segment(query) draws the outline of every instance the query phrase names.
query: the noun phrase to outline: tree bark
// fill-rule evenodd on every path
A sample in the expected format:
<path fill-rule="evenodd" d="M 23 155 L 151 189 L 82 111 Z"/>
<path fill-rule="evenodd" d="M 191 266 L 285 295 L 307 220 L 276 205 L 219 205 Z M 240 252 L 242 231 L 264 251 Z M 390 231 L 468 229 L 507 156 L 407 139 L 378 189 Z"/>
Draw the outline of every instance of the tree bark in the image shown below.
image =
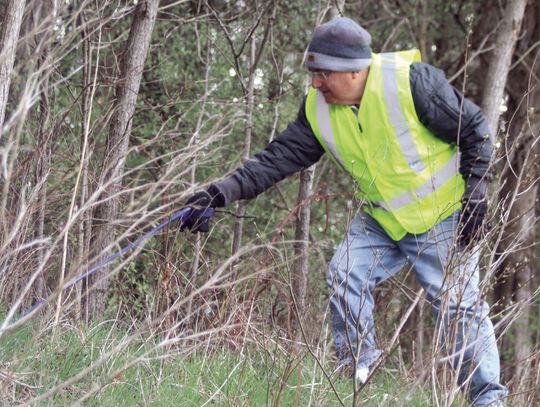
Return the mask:
<path fill-rule="evenodd" d="M 44 14 L 43 18 L 39 15 L 39 19 L 48 19 L 46 30 L 38 41 L 41 40 L 43 47 L 39 61 L 38 68 L 41 72 L 40 89 L 39 116 L 37 145 L 40 146 L 41 154 L 38 154 L 36 168 L 36 176 L 35 185 L 41 185 L 39 193 L 39 203 L 37 217 L 37 222 L 38 228 L 36 234 L 37 239 L 43 239 L 45 235 L 45 220 L 47 208 L 47 185 L 46 181 L 50 171 L 51 149 L 49 141 L 48 127 L 50 114 L 49 87 L 49 81 L 50 73 L 54 68 L 48 66 L 50 49 L 50 44 L 57 13 L 56 1 L 50 0 L 43 3 Z M 43 298 L 45 285 L 43 275 L 36 278 L 35 295 L 38 298 Z M 38 252 L 38 265 L 45 261 L 45 248 L 40 248 Z M 42 12 L 40 8 L 37 12 Z"/>
<path fill-rule="evenodd" d="M 0 34 L 0 44 L 1 48 L 0 53 L 0 140 L 2 136 L 5 114 L 9 94 L 9 90 L 19 34 L 25 7 L 26 0 L 9 0 L 7 6 Z"/>
<path fill-rule="evenodd" d="M 297 202 L 300 206 L 296 220 L 295 242 L 294 246 L 295 260 L 293 267 L 292 288 L 295 303 L 299 318 L 305 311 L 305 301 L 307 282 L 307 276 L 309 264 L 309 241 L 310 213 L 311 205 L 306 200 L 311 194 L 314 170 L 314 166 L 300 172 L 300 183 Z"/>
<path fill-rule="evenodd" d="M 502 237 L 496 251 L 499 257 L 499 266 L 495 272 L 497 278 L 495 288 L 495 301 L 503 311 L 513 304 L 519 304 L 519 313 L 510 332 L 511 340 L 504 341 L 503 352 L 514 367 L 508 375 L 516 380 L 515 385 L 528 375 L 527 360 L 532 353 L 530 327 L 530 302 L 533 297 L 533 280 L 535 272 L 534 252 L 537 218 L 535 212 L 538 198 L 540 170 L 538 162 L 540 155 L 539 141 L 540 120 L 538 113 L 530 118 L 530 128 L 527 124 L 515 139 L 514 144 L 520 144 L 512 156 L 508 158 L 510 164 L 501 175 L 502 188 L 498 196 L 504 219 Z M 535 91 L 536 102 L 540 104 L 540 91 Z"/>
<path fill-rule="evenodd" d="M 205 57 L 199 56 L 201 62 L 205 67 L 204 81 L 205 85 L 204 93 L 200 101 L 200 110 L 194 134 L 190 143 L 195 149 L 193 150 L 197 151 L 197 147 L 200 142 L 200 135 L 203 125 L 203 119 L 206 114 L 206 107 L 209 91 L 209 85 L 211 62 L 212 56 L 211 52 L 212 44 L 208 31 L 205 47 Z M 200 262 L 201 240 L 201 234 L 197 232 L 196 237 L 193 260 L 191 265 L 191 269 L 189 277 L 190 282 L 197 274 Z M 197 153 L 195 154 L 192 161 L 191 176 L 191 184 L 194 185 L 197 179 L 196 174 L 198 159 Z"/>
<path fill-rule="evenodd" d="M 419 13 L 417 21 L 418 33 L 418 41 L 420 50 L 422 57 L 423 62 L 429 62 L 428 39 L 428 25 L 429 17 L 427 0 L 420 0 L 418 7 L 418 13 Z"/>
<path fill-rule="evenodd" d="M 537 221 L 536 209 L 538 200 L 540 171 L 540 113 L 538 109 L 540 105 L 540 81 L 537 74 L 540 63 L 538 60 L 539 52 L 531 52 L 514 70 L 508 82 L 509 96 L 508 105 L 512 114 L 512 119 L 509 124 L 503 159 L 505 165 L 501 173 L 501 188 L 498 194 L 499 207 L 502 213 L 501 238 L 496 251 L 499 266 L 496 270 L 495 301 L 501 311 L 514 304 L 519 304 L 519 312 L 507 338 L 503 343 L 503 354 L 507 356 L 512 367 L 505 372 L 506 376 L 514 378 L 513 388 L 518 388 L 521 382 L 528 380 L 532 352 L 530 313 L 530 302 L 533 296 L 535 267 L 534 258 L 535 237 Z M 517 54 L 514 59 L 521 59 L 520 54 L 526 54 L 540 39 L 540 5 L 531 3 L 527 8 L 520 40 L 516 48 Z"/>
<path fill-rule="evenodd" d="M 328 19 L 331 20 L 338 18 L 344 15 L 345 0 L 334 0 L 328 10 Z"/>
<path fill-rule="evenodd" d="M 90 135 L 92 104 L 93 98 L 96 91 L 96 85 L 99 62 L 99 45 L 96 48 L 96 59 L 94 72 L 92 74 L 92 51 L 93 51 L 91 34 L 85 16 L 85 12 L 81 10 L 78 19 L 78 25 L 81 29 L 82 55 L 83 64 L 82 77 L 81 115 L 83 120 L 82 132 L 80 140 L 81 179 L 80 183 L 79 206 L 82 211 L 78 225 L 77 258 L 77 263 L 82 270 L 86 271 L 88 266 L 88 261 L 90 257 L 90 244 L 92 227 L 91 216 L 91 209 L 86 208 L 88 198 L 90 193 L 89 172 L 89 158 L 91 154 L 88 150 L 90 143 L 89 139 Z M 79 284 L 76 289 L 77 305 L 81 311 L 80 315 L 85 315 L 82 298 L 83 289 Z M 101 30 L 98 39 L 98 44 L 101 44 Z"/>
<path fill-rule="evenodd" d="M 116 90 L 115 108 L 111 120 L 102 174 L 100 178 L 100 185 L 106 184 L 106 188 L 99 199 L 104 201 L 95 210 L 94 217 L 96 224 L 93 237 L 92 247 L 95 252 L 95 263 L 99 263 L 107 257 L 114 242 L 114 221 L 117 217 L 119 200 L 117 195 L 121 188 L 124 165 L 127 154 L 132 123 L 136 102 L 145 61 L 158 8 L 159 0 L 148 0 L 139 2 L 136 8 L 125 50 L 122 57 Z M 87 319 L 101 315 L 105 309 L 109 282 L 108 267 L 89 277 L 88 288 L 92 291 L 87 294 Z"/>
<path fill-rule="evenodd" d="M 293 266 L 291 279 L 293 299 L 297 311 L 296 316 L 295 325 L 301 323 L 300 318 L 305 312 L 305 301 L 307 286 L 307 276 L 309 265 L 309 238 L 310 218 L 311 204 L 307 199 L 312 193 L 313 178 L 315 170 L 315 165 L 300 173 L 300 182 L 297 200 L 297 205 L 300 205 L 296 218 L 295 233 L 294 256 L 295 260 Z M 344 14 L 345 0 L 337 0 L 334 5 L 327 10 L 328 18 L 330 20 L 337 18 Z"/>
<path fill-rule="evenodd" d="M 253 122 L 254 98 L 254 83 L 256 71 L 256 40 L 253 33 L 250 42 L 250 56 L 248 84 L 246 91 L 246 117 L 245 130 L 244 147 L 242 155 L 243 162 L 247 161 L 250 157 L 252 136 Z M 233 255 L 240 250 L 243 233 L 243 221 L 246 211 L 245 202 L 240 202 L 237 204 L 236 219 L 234 226 L 232 252 Z"/>
<path fill-rule="evenodd" d="M 488 120 L 493 137 L 496 136 L 501 104 L 503 101 L 504 93 L 514 48 L 519 35 L 527 0 L 512 0 L 507 3 L 494 43 L 495 47 L 494 51 L 492 52 L 486 76 L 486 83 L 482 100 L 482 109 Z"/>

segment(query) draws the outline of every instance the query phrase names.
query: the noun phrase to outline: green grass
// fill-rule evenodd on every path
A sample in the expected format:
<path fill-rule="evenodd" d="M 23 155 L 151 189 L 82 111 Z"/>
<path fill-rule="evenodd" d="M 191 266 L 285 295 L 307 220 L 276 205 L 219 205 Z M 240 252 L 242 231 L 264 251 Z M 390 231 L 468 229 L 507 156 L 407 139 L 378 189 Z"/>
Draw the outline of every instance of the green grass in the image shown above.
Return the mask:
<path fill-rule="evenodd" d="M 59 388 L 54 393 L 31 405 L 46 406 L 67 406 L 81 400 L 81 404 L 91 406 L 203 406 L 274 406 L 339 406 L 338 396 L 346 406 L 352 406 L 354 390 L 350 379 L 333 377 L 334 390 L 314 359 L 307 352 L 293 358 L 285 350 L 267 350 L 253 346 L 238 350 L 219 349 L 215 342 L 206 348 L 188 351 L 180 343 L 166 349 L 157 347 L 158 335 L 144 334 L 128 344 L 129 331 L 120 329 L 117 325 L 107 326 L 103 324 L 91 329 L 72 326 L 38 332 L 29 326 L 3 338 L 0 342 L 0 356 L 2 371 L 18 382 L 3 379 L 0 388 L 5 405 L 24 404 L 71 379 L 90 366 L 95 366 L 79 379 Z M 381 370 L 365 388 L 357 394 L 356 403 L 362 406 L 425 406 L 431 404 L 429 388 L 405 380 L 395 372 Z M 117 347 L 115 351 L 98 366 L 95 362 Z M 331 373 L 333 361 L 322 361 Z"/>

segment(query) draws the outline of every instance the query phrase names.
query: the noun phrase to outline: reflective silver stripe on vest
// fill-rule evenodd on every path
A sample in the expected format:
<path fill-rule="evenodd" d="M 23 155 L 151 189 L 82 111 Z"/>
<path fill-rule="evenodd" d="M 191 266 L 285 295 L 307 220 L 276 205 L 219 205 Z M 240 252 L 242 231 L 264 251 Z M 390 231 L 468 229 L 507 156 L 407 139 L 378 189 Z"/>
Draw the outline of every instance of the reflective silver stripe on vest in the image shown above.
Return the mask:
<path fill-rule="evenodd" d="M 388 204 L 384 202 L 379 202 L 375 203 L 376 206 L 380 206 L 388 211 L 398 210 L 418 200 L 422 200 L 426 198 L 451 179 L 458 173 L 458 167 L 460 160 L 460 154 L 458 153 L 453 155 L 451 159 L 440 169 L 434 174 L 432 178 L 412 192 L 416 195 L 416 198 L 412 196 L 410 192 L 404 193 L 388 201 Z"/>
<path fill-rule="evenodd" d="M 330 122 L 330 118 L 329 105 L 327 104 L 321 91 L 317 90 L 316 93 L 316 114 L 319 130 L 322 136 L 325 141 L 327 147 L 335 159 L 343 170 L 348 173 L 348 171 L 338 151 L 336 146 L 335 139 Z"/>
<path fill-rule="evenodd" d="M 403 154 L 410 168 L 418 174 L 425 169 L 425 165 L 420 159 L 419 155 L 414 146 L 413 139 L 401 109 L 398 93 L 398 81 L 396 75 L 395 53 L 381 54 L 382 64 L 382 73 L 385 101 L 387 108 L 388 116 Z"/>

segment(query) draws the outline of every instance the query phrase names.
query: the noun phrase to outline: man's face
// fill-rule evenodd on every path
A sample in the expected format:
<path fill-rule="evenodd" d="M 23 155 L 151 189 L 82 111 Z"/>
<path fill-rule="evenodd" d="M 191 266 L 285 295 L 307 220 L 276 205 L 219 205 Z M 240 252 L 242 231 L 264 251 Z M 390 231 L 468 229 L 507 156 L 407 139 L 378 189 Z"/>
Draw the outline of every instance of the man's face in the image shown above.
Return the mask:
<path fill-rule="evenodd" d="M 357 72 L 336 72 L 319 70 L 311 72 L 312 78 L 312 86 L 321 91 L 327 104 L 352 105 L 360 103 L 360 96 L 358 90 Z"/>

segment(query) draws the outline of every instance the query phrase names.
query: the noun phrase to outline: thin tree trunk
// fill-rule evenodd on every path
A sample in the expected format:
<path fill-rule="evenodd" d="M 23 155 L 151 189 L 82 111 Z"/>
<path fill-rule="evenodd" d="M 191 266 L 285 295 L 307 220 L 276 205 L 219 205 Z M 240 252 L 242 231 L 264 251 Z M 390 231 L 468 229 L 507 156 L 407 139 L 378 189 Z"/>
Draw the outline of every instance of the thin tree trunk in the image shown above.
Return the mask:
<path fill-rule="evenodd" d="M 309 267 L 309 242 L 310 214 L 311 204 L 305 200 L 311 195 L 311 191 L 313 181 L 314 167 L 310 167 L 300 173 L 300 183 L 297 202 L 300 206 L 296 220 L 294 252 L 295 252 L 295 261 L 293 267 L 292 284 L 292 288 L 298 316 L 304 315 L 305 309 L 305 302 L 307 283 L 307 275 Z"/>
<path fill-rule="evenodd" d="M 145 61 L 158 8 L 159 0 L 147 0 L 138 2 L 129 35 L 120 66 L 116 94 L 115 106 L 111 119 L 102 176 L 100 182 L 107 185 L 100 198 L 105 201 L 97 207 L 94 217 L 96 224 L 92 241 L 92 247 L 95 251 L 95 262 L 99 263 L 107 257 L 114 242 L 114 222 L 117 218 L 119 200 L 117 195 L 121 188 L 124 165 L 127 154 L 132 123 L 136 102 Z M 109 282 L 107 276 L 108 268 L 104 268 L 100 273 L 90 276 L 88 285 L 91 292 L 87 294 L 88 308 L 87 318 L 93 318 L 102 314 L 105 309 Z"/>
<path fill-rule="evenodd" d="M 250 47 L 249 72 L 248 83 L 246 91 L 246 117 L 244 147 L 242 157 L 243 162 L 247 161 L 250 157 L 252 136 L 254 101 L 254 83 L 256 71 L 256 40 L 253 34 L 250 40 Z M 237 204 L 236 219 L 234 226 L 232 252 L 233 256 L 240 250 L 243 233 L 243 221 L 246 211 L 245 202 L 240 202 Z"/>
<path fill-rule="evenodd" d="M 482 98 L 482 109 L 488 120 L 493 137 L 496 136 L 501 104 L 503 101 L 505 85 L 506 85 L 514 48 L 519 36 L 523 17 L 527 0 L 512 0 L 507 2 L 494 44 L 495 48 L 491 55 L 489 66 L 487 71 L 483 97 Z"/>
<path fill-rule="evenodd" d="M 197 147 L 200 142 L 200 135 L 203 125 L 203 120 L 206 114 L 206 105 L 209 93 L 210 83 L 209 85 L 212 54 L 211 55 L 212 44 L 208 25 L 207 28 L 207 35 L 205 47 L 205 56 L 199 55 L 200 62 L 205 66 L 205 73 L 204 77 L 205 83 L 204 93 L 199 103 L 200 105 L 200 110 L 196 125 L 194 134 L 190 143 L 195 152 L 192 162 L 191 175 L 191 185 L 196 184 L 196 173 L 198 162 L 197 151 Z M 192 289 L 195 283 L 200 265 L 202 242 L 201 233 L 197 233 L 195 239 L 194 253 L 190 271 L 188 278 L 187 292 Z M 187 309 L 186 314 L 188 318 L 192 315 L 193 298 L 189 299 L 186 309 Z"/>
<path fill-rule="evenodd" d="M 200 101 L 200 110 L 194 134 L 190 144 L 194 147 L 194 151 L 197 151 L 197 147 L 200 141 L 200 134 L 202 127 L 205 114 L 205 109 L 209 92 L 209 80 L 211 61 L 211 51 L 212 45 L 210 39 L 210 33 L 207 33 L 206 48 L 206 53 L 204 59 L 200 56 L 201 62 L 205 67 L 205 86 L 204 93 Z M 190 277 L 190 284 L 192 278 L 196 275 L 199 268 L 200 261 L 201 239 L 200 233 L 197 233 L 195 245 L 194 256 L 191 266 Z M 196 154 L 193 158 L 191 173 L 191 183 L 193 186 L 196 182 L 196 171 L 198 162 Z"/>
<path fill-rule="evenodd" d="M 41 72 L 40 88 L 39 119 L 39 131 L 37 143 L 41 148 L 41 152 L 38 156 L 36 172 L 36 185 L 42 184 L 39 194 L 39 203 L 37 217 L 37 222 L 38 226 L 36 234 L 37 239 L 43 239 L 45 234 L 45 222 L 47 203 L 47 185 L 45 181 L 48 177 L 50 167 L 51 151 L 48 140 L 48 126 L 50 113 L 49 92 L 49 78 L 52 67 L 47 67 L 50 47 L 51 36 L 57 13 L 56 0 L 45 2 L 45 18 L 49 19 L 47 28 L 41 39 L 43 46 L 43 50 L 39 60 L 38 68 Z M 44 281 L 43 274 L 36 278 L 35 295 L 39 298 L 44 297 Z M 45 248 L 40 248 L 38 252 L 38 265 L 45 261 Z"/>
<path fill-rule="evenodd" d="M 82 270 L 86 271 L 88 264 L 88 260 L 90 256 L 91 225 L 91 209 L 85 209 L 89 195 L 89 145 L 90 129 L 92 105 L 93 98 L 96 90 L 97 74 L 99 65 L 99 45 L 101 42 L 101 30 L 99 30 L 98 45 L 95 50 L 96 54 L 95 70 L 92 73 L 92 49 L 91 40 L 85 17 L 84 11 L 81 10 L 79 17 L 78 24 L 81 28 L 82 42 L 83 71 L 82 80 L 82 96 L 81 100 L 83 124 L 83 132 L 80 143 L 81 171 L 81 188 L 79 196 L 79 206 L 82 211 L 80 215 L 80 221 L 78 224 L 78 233 L 77 262 Z M 83 289 L 81 285 L 76 286 L 77 305 L 81 310 L 81 315 L 87 315 L 87 310 L 82 308 L 89 302 L 83 303 L 82 298 Z"/>
<path fill-rule="evenodd" d="M 505 341 L 504 352 L 515 367 L 511 376 L 518 380 L 528 373 L 527 359 L 531 354 L 530 315 L 534 270 L 536 265 L 533 260 L 535 256 L 534 251 L 535 241 L 536 219 L 535 210 L 538 197 L 540 171 L 532 160 L 536 156 L 536 161 L 540 155 L 540 143 L 538 139 L 538 131 L 540 127 L 537 122 L 536 126 L 537 130 L 535 139 L 531 139 L 527 143 L 525 138 L 521 137 L 526 147 L 512 157 L 511 166 L 514 171 L 519 171 L 518 176 L 513 175 L 511 170 L 503 174 L 504 187 L 501 193 L 501 205 L 504 212 L 508 212 L 508 217 L 504 225 L 504 234 L 497 248 L 497 253 L 502 257 L 499 267 L 496 271 L 497 279 L 495 289 L 495 299 L 502 311 L 513 304 L 519 304 L 519 314 L 511 330 L 511 340 Z"/>
<path fill-rule="evenodd" d="M 334 0 L 328 10 L 328 20 L 332 20 L 336 18 L 338 18 L 344 15 L 345 0 Z"/>
<path fill-rule="evenodd" d="M 515 367 L 511 376 L 517 380 L 524 379 L 529 373 L 526 361 L 531 354 L 530 315 L 530 303 L 532 296 L 535 266 L 534 259 L 535 234 L 537 221 L 535 211 L 538 199 L 540 171 L 538 160 L 540 156 L 540 121 L 539 114 L 533 110 L 524 126 L 512 143 L 518 147 L 509 158 L 509 165 L 501 175 L 502 188 L 499 194 L 499 200 L 504 214 L 506 214 L 503 235 L 497 248 L 500 264 L 496 271 L 495 300 L 502 311 L 514 303 L 520 304 L 519 314 L 511 331 L 512 340 L 505 341 L 503 353 L 509 357 Z M 540 89 L 533 93 L 536 103 L 540 103 Z"/>
<path fill-rule="evenodd" d="M 307 276 L 309 264 L 309 237 L 310 219 L 311 203 L 305 200 L 311 195 L 315 165 L 300 173 L 300 183 L 297 201 L 297 205 L 301 205 L 298 212 L 295 230 L 295 237 L 294 254 L 295 260 L 292 271 L 292 289 L 297 315 L 296 323 L 301 323 L 300 318 L 305 312 L 305 300 L 307 285 Z M 328 16 L 329 20 L 337 18 L 344 14 L 345 0 L 337 0 L 335 4 L 328 9 Z M 317 25 L 321 23 L 318 20 Z"/>
<path fill-rule="evenodd" d="M 428 0 L 419 0 L 419 14 L 417 22 L 418 22 L 418 39 L 420 51 L 421 51 L 422 59 L 425 62 L 429 62 L 428 43 L 428 23 L 429 19 L 428 6 Z"/>
<path fill-rule="evenodd" d="M 315 165 L 300 173 L 300 182 L 297 200 L 297 205 L 301 205 L 298 211 L 295 229 L 295 234 L 294 255 L 295 259 L 292 270 L 292 291 L 297 312 L 294 326 L 302 322 L 300 319 L 305 312 L 305 301 L 307 286 L 307 275 L 309 267 L 309 238 L 310 218 L 311 204 L 307 199 L 311 194 L 315 169 Z M 327 11 L 329 21 L 339 17 L 345 13 L 345 0 L 337 0 Z M 316 26 L 322 22 L 317 21 Z"/>
<path fill-rule="evenodd" d="M 25 236 L 22 232 L 27 226 L 28 219 L 24 228 L 18 221 L 18 216 L 26 205 L 25 198 L 28 182 L 30 178 L 22 180 L 23 187 L 17 190 L 17 194 L 13 194 L 11 189 L 14 183 L 13 168 L 17 160 L 17 153 L 19 148 L 21 125 L 9 134 L 7 141 L 3 139 L 6 110 L 10 96 L 10 86 L 13 75 L 13 68 L 26 4 L 26 0 L 7 0 L 0 33 L 0 148 L 10 144 L 10 151 L 7 168 L 2 177 L 2 193 L 0 211 L 0 220 L 2 229 L 1 238 L 4 239 L 11 234 L 14 243 Z M 20 275 L 19 278 L 12 278 L 10 282 L 11 290 L 8 290 L 8 297 L 18 296 Z M 24 177 L 30 176 L 31 170 L 24 171 Z M 10 268 L 15 264 L 16 260 L 10 260 Z M 3 154 L 5 159 L 9 154 Z M 16 230 L 22 233 L 12 233 Z M 17 219 L 16 226 L 13 222 Z"/>
<path fill-rule="evenodd" d="M 5 114 L 9 94 L 9 90 L 19 34 L 25 7 L 26 0 L 8 0 L 0 35 L 0 125 L 0 140 L 2 136 Z"/>
<path fill-rule="evenodd" d="M 540 171 L 540 114 L 538 110 L 540 103 L 540 82 L 537 74 L 540 63 L 538 59 L 540 54 L 536 51 L 522 61 L 524 63 L 514 69 L 508 83 L 510 95 L 508 106 L 515 112 L 509 126 L 507 137 L 504 145 L 509 147 L 505 152 L 505 167 L 501 173 L 501 189 L 498 194 L 499 206 L 501 210 L 502 228 L 501 237 L 497 247 L 498 267 L 495 271 L 495 301 L 501 311 L 514 304 L 519 304 L 519 313 L 515 321 L 503 343 L 503 354 L 509 358 L 511 368 L 505 372 L 507 377 L 513 377 L 513 387 L 517 389 L 521 384 L 529 379 L 532 351 L 530 315 L 534 275 L 536 265 L 533 260 L 535 256 L 535 238 L 537 219 L 535 212 L 538 200 Z M 540 40 L 540 5 L 532 3 L 527 8 L 517 52 L 525 53 Z"/>

